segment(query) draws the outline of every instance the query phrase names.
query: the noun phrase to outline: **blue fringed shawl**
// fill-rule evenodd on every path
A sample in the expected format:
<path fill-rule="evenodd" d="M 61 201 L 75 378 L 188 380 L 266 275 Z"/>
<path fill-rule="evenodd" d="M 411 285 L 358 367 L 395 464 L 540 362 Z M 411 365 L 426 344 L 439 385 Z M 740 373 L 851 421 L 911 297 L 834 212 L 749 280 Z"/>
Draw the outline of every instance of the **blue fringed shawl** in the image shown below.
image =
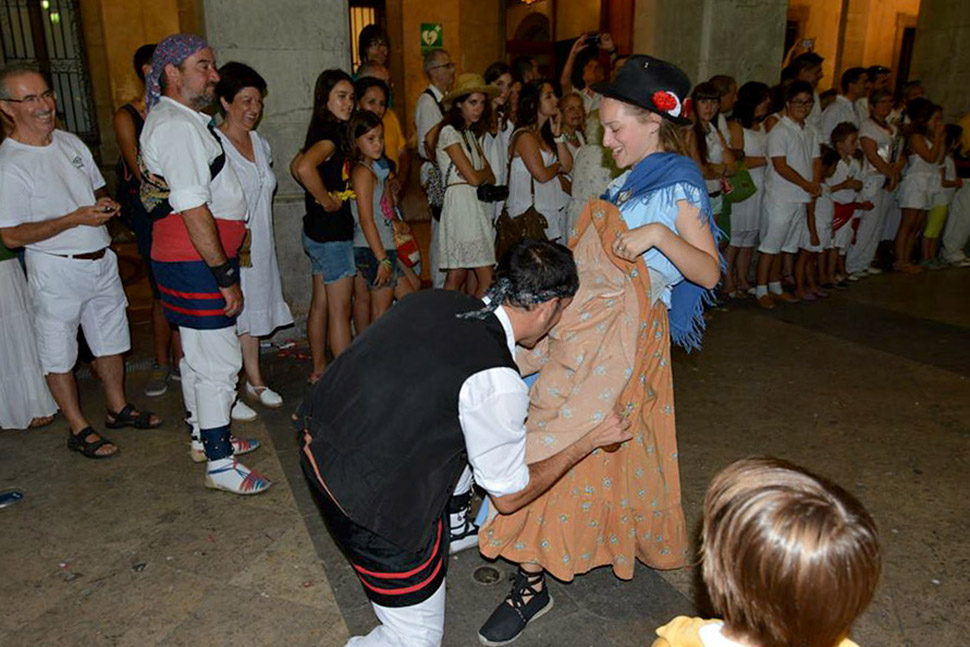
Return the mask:
<path fill-rule="evenodd" d="M 633 167 L 622 187 L 612 198 L 606 193 L 602 197 L 618 206 L 632 199 L 682 183 L 692 186 L 700 196 L 701 212 L 711 230 L 716 242 L 720 239 L 721 233 L 716 224 L 710 203 L 705 182 L 695 162 L 690 158 L 674 153 L 656 153 L 648 156 Z M 713 305 L 715 298 L 713 292 L 685 279 L 672 288 L 669 312 L 669 327 L 672 341 L 689 352 L 700 347 L 706 325 L 703 315 L 704 305 Z"/>

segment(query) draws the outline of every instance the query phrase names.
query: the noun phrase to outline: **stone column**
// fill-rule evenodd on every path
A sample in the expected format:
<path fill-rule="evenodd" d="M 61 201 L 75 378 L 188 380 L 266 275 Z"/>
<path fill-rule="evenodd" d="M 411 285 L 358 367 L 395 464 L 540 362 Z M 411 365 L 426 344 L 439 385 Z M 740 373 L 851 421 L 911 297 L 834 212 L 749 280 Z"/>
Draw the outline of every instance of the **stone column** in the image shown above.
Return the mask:
<path fill-rule="evenodd" d="M 922 80 L 929 99 L 943 106 L 946 120 L 955 120 L 970 112 L 970 12 L 965 0 L 921 0 L 913 59 L 909 78 Z"/>
<path fill-rule="evenodd" d="M 778 79 L 784 54 L 782 50 L 788 5 L 787 0 L 747 0 L 740 2 L 733 0 L 637 0 L 634 23 L 634 52 L 653 55 L 681 66 L 695 84 L 717 74 L 729 74 L 742 83 L 753 79 L 773 85 Z"/>
<path fill-rule="evenodd" d="M 301 245 L 302 218 L 304 214 L 303 191 L 290 175 L 288 168 L 290 161 L 302 146 L 312 107 L 312 97 L 316 76 L 325 69 L 337 67 L 350 71 L 350 48 L 348 40 L 348 6 L 346 0 L 288 0 L 284 3 L 261 0 L 204 0 L 204 21 L 208 40 L 215 50 L 219 64 L 234 60 L 250 65 L 266 79 L 268 86 L 263 118 L 258 130 L 272 146 L 274 167 L 279 186 L 275 200 L 274 219 L 277 252 L 283 283 L 284 296 L 298 321 L 303 323 L 310 302 L 311 290 L 310 268 Z"/>

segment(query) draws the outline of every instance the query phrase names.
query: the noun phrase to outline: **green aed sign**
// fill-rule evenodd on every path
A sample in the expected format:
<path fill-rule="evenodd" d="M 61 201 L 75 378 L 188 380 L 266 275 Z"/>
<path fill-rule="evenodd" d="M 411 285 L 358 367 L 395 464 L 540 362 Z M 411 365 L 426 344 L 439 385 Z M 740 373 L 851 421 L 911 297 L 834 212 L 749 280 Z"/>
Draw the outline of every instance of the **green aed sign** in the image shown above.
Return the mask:
<path fill-rule="evenodd" d="M 422 23 L 420 27 L 420 33 L 421 49 L 423 53 L 436 49 L 443 48 L 443 36 L 442 25 L 439 23 Z"/>

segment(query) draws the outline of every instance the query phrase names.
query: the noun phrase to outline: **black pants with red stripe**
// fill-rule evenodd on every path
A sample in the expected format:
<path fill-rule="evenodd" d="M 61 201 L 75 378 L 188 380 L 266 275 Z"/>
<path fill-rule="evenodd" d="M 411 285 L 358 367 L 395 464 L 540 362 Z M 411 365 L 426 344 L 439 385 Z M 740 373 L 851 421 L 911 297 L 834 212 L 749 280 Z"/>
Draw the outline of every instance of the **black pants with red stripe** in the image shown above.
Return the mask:
<path fill-rule="evenodd" d="M 429 542 L 425 548 L 415 553 L 406 551 L 388 540 L 355 523 L 344 514 L 328 495 L 317 487 L 311 487 L 317 495 L 326 522 L 334 540 L 347 556 L 358 577 L 369 600 L 379 606 L 396 608 L 416 605 L 430 598 L 442 584 L 447 570 L 449 547 L 449 540 L 447 512 L 436 523 Z"/>

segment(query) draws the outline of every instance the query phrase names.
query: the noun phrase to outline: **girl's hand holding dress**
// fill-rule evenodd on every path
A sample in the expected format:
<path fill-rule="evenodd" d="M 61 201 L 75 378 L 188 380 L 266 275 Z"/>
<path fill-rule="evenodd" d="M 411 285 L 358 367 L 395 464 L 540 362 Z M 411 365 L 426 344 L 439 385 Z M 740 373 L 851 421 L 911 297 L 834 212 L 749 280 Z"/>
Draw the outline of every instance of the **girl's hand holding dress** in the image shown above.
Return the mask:
<path fill-rule="evenodd" d="M 649 223 L 621 234 L 614 242 L 613 249 L 617 256 L 631 262 L 635 262 L 639 256 L 657 245 L 664 232 L 669 230 L 666 226 L 660 223 Z"/>

